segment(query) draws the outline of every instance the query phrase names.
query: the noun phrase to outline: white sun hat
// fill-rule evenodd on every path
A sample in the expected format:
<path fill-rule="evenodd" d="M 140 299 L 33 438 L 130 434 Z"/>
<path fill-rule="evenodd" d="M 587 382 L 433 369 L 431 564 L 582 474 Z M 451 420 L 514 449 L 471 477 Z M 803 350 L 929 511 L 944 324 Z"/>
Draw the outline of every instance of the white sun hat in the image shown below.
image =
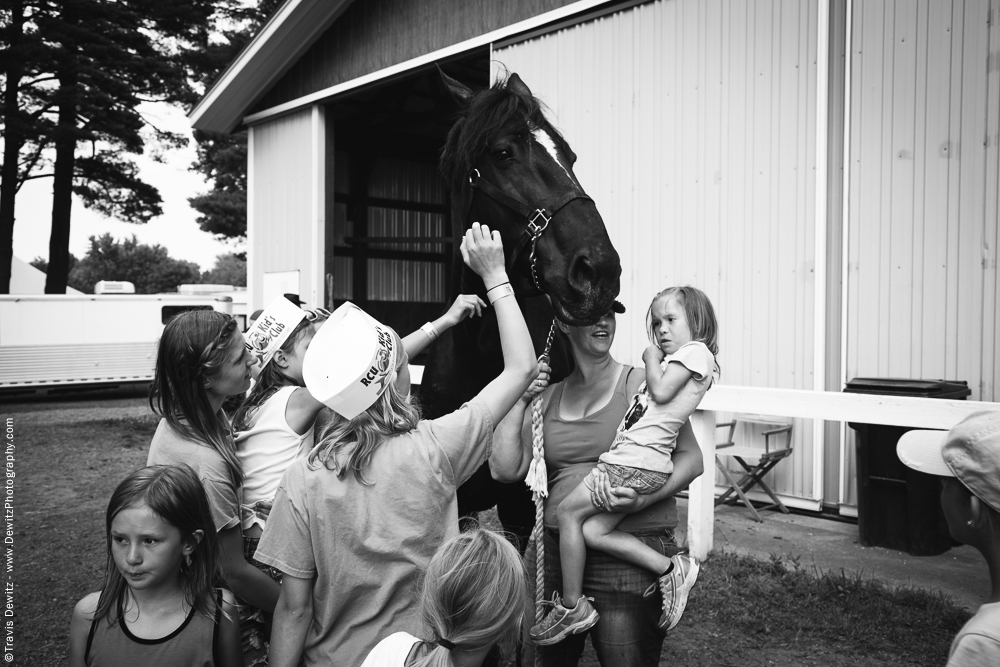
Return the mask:
<path fill-rule="evenodd" d="M 274 299 L 261 314 L 244 335 L 245 343 L 249 352 L 260 360 L 251 370 L 254 380 L 271 360 L 278 349 L 284 344 L 295 328 L 308 313 L 282 296 Z"/>
<path fill-rule="evenodd" d="M 308 346 L 303 363 L 303 378 L 307 388 L 314 397 L 344 417 L 352 419 L 372 405 L 382 394 L 393 380 L 397 359 L 401 352 L 401 342 L 392 329 L 382 324 L 353 304 L 348 302 L 338 307 L 316 333 Z"/>

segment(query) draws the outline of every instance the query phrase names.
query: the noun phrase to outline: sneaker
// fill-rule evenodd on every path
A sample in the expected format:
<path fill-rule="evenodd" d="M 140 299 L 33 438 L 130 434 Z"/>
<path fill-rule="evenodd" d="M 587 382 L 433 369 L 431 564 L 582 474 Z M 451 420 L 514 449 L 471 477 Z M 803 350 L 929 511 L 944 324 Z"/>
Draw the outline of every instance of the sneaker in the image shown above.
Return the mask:
<path fill-rule="evenodd" d="M 568 609 L 562 605 L 562 601 L 558 594 L 554 592 L 552 601 L 548 603 L 553 607 L 540 623 L 532 627 L 529 634 L 536 644 L 546 646 L 558 643 L 571 634 L 575 634 L 586 631 L 595 625 L 600 616 L 591 603 L 593 599 L 581 595 L 574 609 Z"/>
<path fill-rule="evenodd" d="M 686 554 L 678 554 L 670 558 L 674 566 L 670 572 L 662 576 L 644 592 L 644 598 L 654 594 L 658 587 L 662 595 L 662 612 L 658 625 L 660 629 L 672 630 L 679 622 L 684 612 L 689 594 L 696 581 L 700 567 L 697 560 Z"/>

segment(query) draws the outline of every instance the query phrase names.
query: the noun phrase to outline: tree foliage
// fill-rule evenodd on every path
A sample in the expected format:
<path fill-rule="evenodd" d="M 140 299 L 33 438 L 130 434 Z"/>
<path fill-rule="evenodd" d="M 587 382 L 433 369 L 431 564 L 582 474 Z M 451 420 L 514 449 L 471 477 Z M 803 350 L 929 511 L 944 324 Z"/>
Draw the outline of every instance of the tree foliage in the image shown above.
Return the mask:
<path fill-rule="evenodd" d="M 201 283 L 228 285 L 247 287 L 247 264 L 245 254 L 239 253 L 228 253 L 217 257 L 215 265 L 212 270 L 204 272 L 201 277 Z"/>
<path fill-rule="evenodd" d="M 246 237 L 247 186 L 247 149 L 245 135 L 195 131 L 194 136 L 198 146 L 198 157 L 192 169 L 203 174 L 211 183 L 211 190 L 189 199 L 190 205 L 200 214 L 197 220 L 202 230 L 226 239 L 241 239 Z M 221 32 L 223 40 L 215 41 L 203 51 L 191 53 L 192 68 L 200 72 L 202 82 L 209 86 L 283 3 L 279 0 L 260 0 L 257 4 L 234 9 L 229 15 L 229 28 Z"/>
<path fill-rule="evenodd" d="M 83 259 L 79 261 L 70 273 L 69 282 L 75 288 L 90 294 L 99 280 L 127 281 L 133 283 L 137 293 L 150 294 L 176 291 L 179 285 L 201 282 L 201 275 L 198 265 L 188 261 L 171 258 L 166 248 L 159 245 L 140 244 L 135 236 L 120 242 L 116 240 L 109 233 L 99 237 L 89 236 L 90 247 Z"/>
<path fill-rule="evenodd" d="M 142 223 L 161 213 L 159 192 L 141 179 L 132 155 L 142 154 L 149 139 L 170 147 L 186 144 L 185 137 L 160 129 L 142 114 L 142 103 L 158 101 L 188 105 L 197 98 L 191 83 L 189 52 L 206 49 L 216 4 L 227 0 L 5 0 L 0 6 L 0 63 L 5 86 L 3 105 L 5 150 L 0 189 L 0 293 L 9 288 L 9 266 L 14 220 L 14 198 L 25 179 L 53 177 L 53 205 L 47 292 L 63 292 L 68 274 L 68 249 L 72 194 L 78 195 L 87 206 L 127 222 Z"/>

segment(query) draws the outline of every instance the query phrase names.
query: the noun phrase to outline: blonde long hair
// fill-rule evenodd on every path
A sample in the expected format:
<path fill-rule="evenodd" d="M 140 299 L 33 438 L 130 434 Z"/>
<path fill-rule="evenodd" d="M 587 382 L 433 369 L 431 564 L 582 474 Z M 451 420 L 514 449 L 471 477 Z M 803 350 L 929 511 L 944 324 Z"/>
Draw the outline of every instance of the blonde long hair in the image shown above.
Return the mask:
<path fill-rule="evenodd" d="M 451 665 L 450 650 L 441 644 L 443 640 L 454 645 L 455 650 L 473 651 L 497 645 L 504 658 L 514 658 L 523 620 L 531 615 L 531 596 L 527 573 L 522 559 L 510 542 L 497 533 L 482 529 L 473 529 L 450 539 L 441 545 L 429 563 L 424 581 L 421 606 L 424 623 L 434 634 L 433 641 L 439 645 L 428 654 L 414 663 L 414 667 L 441 667 Z"/>
<path fill-rule="evenodd" d="M 415 429 L 420 421 L 420 410 L 401 394 L 391 381 L 382 395 L 367 409 L 352 419 L 347 419 L 338 414 L 323 428 L 317 443 L 308 456 L 308 467 L 315 470 L 321 465 L 336 472 L 342 480 L 349 470 L 361 484 L 369 484 L 364 475 L 376 450 L 389 438 Z"/>

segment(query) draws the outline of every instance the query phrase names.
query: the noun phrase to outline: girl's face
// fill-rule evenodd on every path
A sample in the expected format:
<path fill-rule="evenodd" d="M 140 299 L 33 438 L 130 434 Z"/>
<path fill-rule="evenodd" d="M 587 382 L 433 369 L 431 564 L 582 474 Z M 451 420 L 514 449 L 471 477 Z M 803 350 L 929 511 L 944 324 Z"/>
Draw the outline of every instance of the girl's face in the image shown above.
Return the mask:
<path fill-rule="evenodd" d="M 112 519 L 111 532 L 111 547 L 115 564 L 131 589 L 136 590 L 148 590 L 175 583 L 180 574 L 180 568 L 184 556 L 193 552 L 200 535 L 185 540 L 179 529 L 166 522 L 146 504 L 123 509 Z"/>
<path fill-rule="evenodd" d="M 675 296 L 659 297 L 651 307 L 651 328 L 656 342 L 662 351 L 668 355 L 676 352 L 684 345 L 692 341 L 692 334 L 687 320 L 686 313 L 683 307 Z"/>
<path fill-rule="evenodd" d="M 235 395 L 244 393 L 249 389 L 251 376 L 250 369 L 253 365 L 255 360 L 246 350 L 242 336 L 235 335 L 229 345 L 223 363 L 208 379 L 207 393 L 223 399 Z"/>
<path fill-rule="evenodd" d="M 616 330 L 616 317 L 614 311 L 610 311 L 603 316 L 594 325 L 581 327 L 569 326 L 564 326 L 563 330 L 569 339 L 573 348 L 579 352 L 601 357 L 610 353 L 610 349 L 614 339 Z"/>
<path fill-rule="evenodd" d="M 286 371 L 289 377 L 296 381 L 299 385 L 303 385 L 303 378 L 302 371 L 303 361 L 308 347 L 322 323 L 318 322 L 314 322 L 303 330 L 289 352 L 284 353 L 287 364 Z"/>

